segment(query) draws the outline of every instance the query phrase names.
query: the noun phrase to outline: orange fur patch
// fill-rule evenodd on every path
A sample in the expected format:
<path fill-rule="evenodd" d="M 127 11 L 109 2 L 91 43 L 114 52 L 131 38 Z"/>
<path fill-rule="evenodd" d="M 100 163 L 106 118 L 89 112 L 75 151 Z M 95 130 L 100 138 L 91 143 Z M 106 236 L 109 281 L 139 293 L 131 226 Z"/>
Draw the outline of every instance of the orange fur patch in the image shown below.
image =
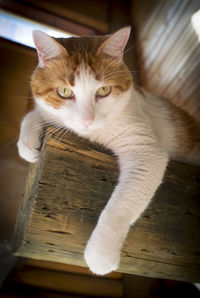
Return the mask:
<path fill-rule="evenodd" d="M 191 116 L 181 109 L 178 108 L 177 112 L 173 115 L 175 115 L 176 127 L 176 132 L 177 138 L 179 142 L 180 148 L 180 150 L 184 151 L 184 153 L 188 153 L 192 152 L 196 154 L 200 157 L 200 129 L 198 125 L 194 119 Z"/>
<path fill-rule="evenodd" d="M 180 158 L 180 160 L 192 162 L 195 164 L 199 164 L 200 166 L 200 128 L 197 122 L 186 112 L 172 103 L 167 100 L 168 99 L 161 98 L 162 101 L 167 105 L 171 115 L 171 121 L 173 122 L 175 129 L 175 135 L 177 142 L 178 146 L 177 151 Z"/>
<path fill-rule="evenodd" d="M 74 86 L 76 76 L 80 75 L 80 67 L 84 62 L 87 71 L 94 75 L 95 79 L 101 81 L 103 84 L 112 86 L 112 91 L 113 95 L 118 95 L 122 92 L 124 92 L 130 88 L 133 83 L 131 74 L 126 66 L 115 59 L 106 54 L 101 53 L 97 54 L 99 48 L 106 38 L 101 36 L 95 37 L 86 37 L 62 39 L 56 39 L 66 48 L 68 55 L 62 57 L 51 59 L 44 68 L 36 68 L 32 76 L 31 85 L 33 94 L 37 97 L 42 97 L 47 103 L 55 108 L 59 108 L 63 104 L 65 100 L 59 97 L 56 91 L 58 86 Z"/>

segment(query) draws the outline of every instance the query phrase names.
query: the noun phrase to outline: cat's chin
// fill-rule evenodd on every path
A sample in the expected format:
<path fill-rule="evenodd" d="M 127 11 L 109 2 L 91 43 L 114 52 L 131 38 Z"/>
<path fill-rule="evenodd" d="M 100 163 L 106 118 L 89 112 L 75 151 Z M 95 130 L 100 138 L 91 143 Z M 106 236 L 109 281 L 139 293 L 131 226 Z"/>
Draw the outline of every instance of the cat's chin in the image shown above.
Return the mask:
<path fill-rule="evenodd" d="M 87 137 L 94 133 L 100 131 L 98 130 L 102 130 L 105 127 L 107 118 L 102 121 L 96 121 L 87 127 L 83 126 L 85 125 L 80 125 L 80 123 L 78 121 L 73 123 L 70 123 L 63 121 L 64 127 L 71 130 L 72 131 L 76 134 L 77 134 L 83 137 Z"/>
<path fill-rule="evenodd" d="M 82 127 L 74 128 L 73 131 L 79 135 L 84 137 L 84 136 L 86 137 L 94 133 L 103 127 L 103 125 L 101 124 L 97 125 L 96 125 L 86 128 Z"/>
<path fill-rule="evenodd" d="M 84 129 L 80 129 L 75 133 L 77 133 L 82 136 L 85 137 L 83 136 L 88 136 L 95 130 L 93 129 L 86 129 L 82 128 Z"/>
<path fill-rule="evenodd" d="M 67 125 L 65 125 L 63 126 L 67 128 L 65 129 L 69 129 L 76 134 L 77 134 L 84 137 L 84 136 L 88 136 L 89 135 L 93 132 L 94 132 L 95 129 L 93 128 L 88 128 L 72 127 L 71 125 L 71 127 Z"/>

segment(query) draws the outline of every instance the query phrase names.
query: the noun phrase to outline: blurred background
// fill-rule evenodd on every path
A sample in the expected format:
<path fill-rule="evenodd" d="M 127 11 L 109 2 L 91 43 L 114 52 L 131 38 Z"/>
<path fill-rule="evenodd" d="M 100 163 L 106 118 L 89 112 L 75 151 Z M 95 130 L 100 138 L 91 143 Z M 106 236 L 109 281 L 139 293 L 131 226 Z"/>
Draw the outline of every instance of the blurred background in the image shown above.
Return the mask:
<path fill-rule="evenodd" d="M 100 278 L 92 276 L 87 269 L 79 267 L 50 262 L 23 259 L 15 257 L 12 253 L 12 237 L 19 204 L 20 195 L 27 169 L 28 164 L 18 157 L 16 145 L 21 121 L 27 110 L 29 101 L 31 96 L 29 84 L 31 74 L 37 63 L 36 53 L 33 48 L 32 37 L 32 30 L 38 29 L 56 37 L 63 37 L 110 33 L 126 25 L 132 25 L 132 33 L 125 52 L 125 60 L 136 82 L 154 94 L 169 98 L 173 102 L 184 109 L 199 121 L 200 115 L 200 0 L 125 0 L 103 0 L 99 1 L 87 0 L 60 0 L 52 1 L 42 0 L 38 1 L 32 0 L 0 0 L 0 55 L 1 59 L 0 76 L 1 97 L 0 102 L 0 247 L 0 280 L 1 288 L 0 297 L 131 297 L 200 297 L 199 293 L 193 284 L 168 280 L 163 280 L 118 273 L 114 273 L 106 278 Z"/>

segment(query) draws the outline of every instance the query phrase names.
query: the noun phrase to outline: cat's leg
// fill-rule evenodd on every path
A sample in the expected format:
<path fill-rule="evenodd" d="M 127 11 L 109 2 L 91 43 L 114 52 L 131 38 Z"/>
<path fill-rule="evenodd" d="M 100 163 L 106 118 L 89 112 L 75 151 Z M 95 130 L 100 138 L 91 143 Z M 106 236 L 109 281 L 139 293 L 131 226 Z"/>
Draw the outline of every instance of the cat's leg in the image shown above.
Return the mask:
<path fill-rule="evenodd" d="M 106 274 L 118 268 L 120 257 L 120 252 L 129 229 L 130 225 L 134 223 L 145 209 L 149 203 L 155 192 L 162 181 L 168 160 L 168 154 L 160 149 L 154 148 L 149 148 L 145 151 L 139 150 L 136 152 L 122 154 L 119 158 L 120 166 L 120 175 L 119 182 L 105 208 L 101 214 L 96 227 L 93 232 L 88 242 L 85 252 L 85 259 L 91 271 L 97 274 Z"/>
<path fill-rule="evenodd" d="M 26 115 L 23 120 L 21 126 L 19 139 L 17 145 L 19 154 L 21 157 L 29 162 L 34 163 L 38 159 L 40 152 L 39 150 L 41 145 L 40 136 L 42 129 L 42 125 L 43 121 L 42 121 L 41 117 L 37 111 L 38 110 L 33 110 Z"/>

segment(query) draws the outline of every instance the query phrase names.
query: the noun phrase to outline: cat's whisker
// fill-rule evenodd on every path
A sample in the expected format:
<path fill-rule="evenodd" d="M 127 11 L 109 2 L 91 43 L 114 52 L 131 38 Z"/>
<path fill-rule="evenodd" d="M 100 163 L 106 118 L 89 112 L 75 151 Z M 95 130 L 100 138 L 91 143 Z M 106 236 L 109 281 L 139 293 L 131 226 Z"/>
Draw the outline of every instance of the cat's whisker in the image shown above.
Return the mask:
<path fill-rule="evenodd" d="M 105 67 L 107 68 L 103 68 L 102 66 L 102 73 L 101 71 L 100 75 L 104 75 L 102 74 L 113 64 L 114 64 L 115 61 L 114 60 L 110 60 L 112 61 Z"/>
<path fill-rule="evenodd" d="M 54 134 L 62 128 L 64 127 L 60 125 L 58 125 L 54 127 L 56 128 L 54 129 L 49 133 L 46 133 L 46 131 L 44 132 L 45 136 L 42 141 L 45 142 L 46 142 L 47 138 L 48 139 Z"/>
<path fill-rule="evenodd" d="M 46 142 L 46 141 L 51 135 L 55 133 L 62 128 L 63 128 L 63 125 L 50 122 L 53 127 L 52 131 L 49 133 L 48 134 L 46 130 L 47 129 L 45 128 L 49 126 L 49 122 L 48 125 L 45 126 L 43 130 L 42 135 L 40 135 L 40 139 L 41 138 L 44 136 L 45 136 L 42 141 L 45 142 Z"/>
<path fill-rule="evenodd" d="M 112 66 L 112 64 L 115 64 L 116 62 L 117 61 L 113 60 L 105 67 L 107 68 L 102 69 L 102 73 L 101 71 L 100 75 L 102 78 L 106 72 L 108 68 Z M 124 51 L 124 55 L 125 54 L 129 51 L 136 47 L 136 45 L 134 45 L 128 48 L 128 49 Z M 124 72 L 126 72 L 125 70 Z M 130 72 L 132 72 L 131 70 Z"/>
<path fill-rule="evenodd" d="M 58 141 L 59 142 L 61 142 L 64 137 L 70 130 L 67 128 L 65 128 L 61 137 Z"/>
<path fill-rule="evenodd" d="M 42 125 L 43 129 L 49 126 L 54 125 L 55 125 L 55 124 L 51 122 L 45 123 L 47 122 L 42 122 L 42 121 L 38 124 L 34 124 L 34 126 L 32 126 L 31 130 L 37 130 L 41 128 Z"/>
<path fill-rule="evenodd" d="M 105 75 L 114 75 L 120 73 L 138 73 L 139 71 L 134 70 L 136 71 L 124 70 L 121 70 L 113 72 L 109 72 Z"/>
<path fill-rule="evenodd" d="M 61 139 L 62 137 L 63 132 L 64 133 L 66 128 L 65 127 L 61 127 L 59 133 L 56 134 L 56 139 L 58 139 L 61 134 Z M 60 141 L 60 140 L 59 139 L 59 141 Z"/>
<path fill-rule="evenodd" d="M 135 71 L 124 70 L 123 72 L 123 70 L 121 71 L 110 72 L 103 76 L 103 78 L 104 80 L 112 78 L 118 74 L 131 73 L 137 72 Z"/>
<path fill-rule="evenodd" d="M 107 74 L 103 76 L 104 81 L 105 80 L 109 78 L 113 78 L 115 75 L 124 73 L 128 73 L 128 71 L 115 71 L 117 72 L 113 72 L 107 73 Z"/>
<path fill-rule="evenodd" d="M 123 135 L 127 130 L 129 132 L 131 128 L 132 127 L 128 126 L 124 128 L 117 136 L 117 138 L 121 135 Z M 108 143 L 105 144 L 105 146 L 109 147 L 109 144 L 113 142 L 112 141 L 116 138 L 116 134 L 114 137 L 110 139 Z"/>
<path fill-rule="evenodd" d="M 42 143 L 44 143 L 54 134 L 62 128 L 60 127 L 58 127 L 56 128 L 49 133 L 46 133 L 44 134 L 44 138 L 42 138 Z"/>
<path fill-rule="evenodd" d="M 127 70 L 120 70 L 122 71 L 109 72 L 108 71 L 106 75 L 114 74 L 121 73 L 127 73 L 129 71 Z"/>
<path fill-rule="evenodd" d="M 136 44 L 135 44 L 131 46 L 124 51 L 124 55 L 125 54 L 131 50 L 136 48 Z"/>
<path fill-rule="evenodd" d="M 112 79 L 118 74 L 120 74 L 120 72 L 115 72 L 117 73 L 111 73 L 107 75 L 106 74 L 103 78 L 104 81 L 108 81 Z M 140 73 L 139 71 L 134 71 L 130 72 L 132 71 L 128 72 L 132 74 L 132 75 Z"/>
<path fill-rule="evenodd" d="M 116 62 L 117 61 L 113 60 L 105 67 L 107 68 L 102 68 L 102 72 L 100 72 L 100 77 L 103 77 L 106 72 L 108 68 L 112 66 L 112 64 L 115 64 Z"/>

